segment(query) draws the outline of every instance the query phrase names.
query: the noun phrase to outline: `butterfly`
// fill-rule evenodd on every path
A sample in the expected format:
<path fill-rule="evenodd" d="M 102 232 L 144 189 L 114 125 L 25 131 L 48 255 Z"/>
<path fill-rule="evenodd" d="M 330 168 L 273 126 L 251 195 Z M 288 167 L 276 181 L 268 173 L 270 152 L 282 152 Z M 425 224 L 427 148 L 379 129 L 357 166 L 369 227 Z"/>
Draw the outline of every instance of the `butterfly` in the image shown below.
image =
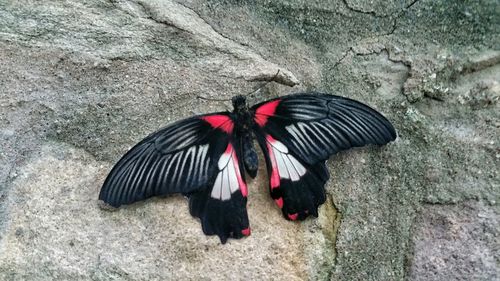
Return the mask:
<path fill-rule="evenodd" d="M 269 178 L 269 188 L 271 196 L 287 220 L 302 220 L 311 215 L 318 217 L 318 207 L 326 201 L 324 185 L 330 177 L 325 162 L 332 155 L 340 151 L 369 144 L 382 145 L 396 139 L 396 131 L 390 122 L 374 109 L 357 101 L 339 96 L 313 92 L 293 94 L 273 99 L 248 107 L 245 96 L 232 97 L 233 111 L 213 113 L 191 117 L 172 124 L 148 136 L 127 152 L 112 169 L 101 188 L 99 199 L 114 207 L 132 203 L 156 196 L 180 193 L 189 198 L 189 207 L 191 215 L 200 219 L 203 232 L 207 235 L 218 235 L 223 245 L 230 238 L 240 238 L 250 235 L 250 229 L 246 206 L 248 191 L 245 175 L 255 178 L 258 168 L 258 157 L 254 145 L 254 138 L 263 151 Z"/>

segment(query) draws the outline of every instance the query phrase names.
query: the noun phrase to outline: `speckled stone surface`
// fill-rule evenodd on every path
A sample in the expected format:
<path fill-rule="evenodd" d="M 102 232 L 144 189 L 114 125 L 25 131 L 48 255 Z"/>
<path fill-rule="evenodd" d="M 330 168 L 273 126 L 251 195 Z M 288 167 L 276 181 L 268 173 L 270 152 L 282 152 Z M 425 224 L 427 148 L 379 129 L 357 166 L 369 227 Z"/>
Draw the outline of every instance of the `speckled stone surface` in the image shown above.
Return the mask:
<path fill-rule="evenodd" d="M 0 280 L 445 280 L 494 280 L 499 278 L 500 126 L 500 68 L 499 1 L 462 2 L 421 0 L 391 1 L 346 0 L 330 1 L 185 1 L 161 0 L 15 1 L 0 1 L 0 221 Z M 393 122 L 400 137 L 385 147 L 367 147 L 338 153 L 327 162 L 331 177 L 326 187 L 329 198 L 317 218 L 298 223 L 285 221 L 267 192 L 267 177 L 264 166 L 249 184 L 248 212 L 253 235 L 221 245 L 217 237 L 204 236 L 198 221 L 190 216 L 186 200 L 180 196 L 152 199 L 111 212 L 98 208 L 97 194 L 109 170 L 125 151 L 152 131 L 190 115 L 230 109 L 230 102 L 205 101 L 197 97 L 226 98 L 253 90 L 281 69 L 276 81 L 250 97 L 252 103 L 293 92 L 315 90 L 354 98 L 375 107 Z"/>

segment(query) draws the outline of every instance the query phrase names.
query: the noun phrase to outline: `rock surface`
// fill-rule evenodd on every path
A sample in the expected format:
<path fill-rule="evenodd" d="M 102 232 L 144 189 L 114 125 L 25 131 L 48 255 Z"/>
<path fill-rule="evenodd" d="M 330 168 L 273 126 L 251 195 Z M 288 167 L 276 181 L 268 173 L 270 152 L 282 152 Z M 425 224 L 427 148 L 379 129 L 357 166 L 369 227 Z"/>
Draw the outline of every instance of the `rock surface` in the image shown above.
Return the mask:
<path fill-rule="evenodd" d="M 405 280 L 494 280 L 500 278 L 500 176 L 500 103 L 499 1 L 464 2 L 420 0 L 393 1 L 344 0 L 332 1 L 184 1 L 154 0 L 22 1 L 4 0 L 0 4 L 0 142 L 0 280 Z M 368 147 L 339 153 L 328 161 L 332 179 L 327 183 L 328 201 L 320 210 L 320 217 L 296 224 L 284 220 L 268 194 L 265 168 L 260 170 L 257 178 L 249 183 L 250 193 L 248 208 L 253 235 L 221 245 L 217 238 L 203 236 L 199 222 L 190 216 L 186 202 L 182 197 L 155 198 L 111 212 L 99 209 L 96 198 L 105 176 L 117 159 L 130 147 L 151 132 L 175 120 L 195 114 L 231 109 L 228 102 L 206 101 L 198 97 L 224 98 L 251 91 L 273 77 L 275 82 L 252 96 L 251 103 L 302 90 L 318 90 L 355 98 L 380 110 L 394 123 L 399 135 L 397 141 L 384 147 Z"/>

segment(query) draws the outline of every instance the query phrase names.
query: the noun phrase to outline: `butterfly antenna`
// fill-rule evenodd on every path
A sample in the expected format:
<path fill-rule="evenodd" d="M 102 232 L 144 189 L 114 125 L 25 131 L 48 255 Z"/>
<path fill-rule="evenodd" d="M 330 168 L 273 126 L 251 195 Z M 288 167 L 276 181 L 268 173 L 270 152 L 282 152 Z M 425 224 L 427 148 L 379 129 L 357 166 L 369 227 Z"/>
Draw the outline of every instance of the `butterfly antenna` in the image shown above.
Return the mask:
<path fill-rule="evenodd" d="M 200 99 L 211 101 L 228 101 L 232 99 L 220 99 L 208 98 L 201 96 L 197 95 L 196 97 Z"/>
<path fill-rule="evenodd" d="M 272 82 L 276 79 L 280 72 L 279 68 L 275 75 L 260 86 L 255 90 L 244 95 L 242 96 L 247 96 L 257 92 Z M 210 101 L 228 101 L 232 99 L 220 99 L 208 98 L 201 96 L 197 95 L 197 98 Z"/>
<path fill-rule="evenodd" d="M 245 96 L 246 96 L 250 95 L 259 91 L 263 88 L 265 87 L 270 83 L 274 81 L 275 81 L 275 80 L 278 76 L 280 72 L 280 69 L 278 69 L 278 70 L 274 76 L 270 79 L 268 80 L 260 86 L 255 90 L 244 95 Z"/>

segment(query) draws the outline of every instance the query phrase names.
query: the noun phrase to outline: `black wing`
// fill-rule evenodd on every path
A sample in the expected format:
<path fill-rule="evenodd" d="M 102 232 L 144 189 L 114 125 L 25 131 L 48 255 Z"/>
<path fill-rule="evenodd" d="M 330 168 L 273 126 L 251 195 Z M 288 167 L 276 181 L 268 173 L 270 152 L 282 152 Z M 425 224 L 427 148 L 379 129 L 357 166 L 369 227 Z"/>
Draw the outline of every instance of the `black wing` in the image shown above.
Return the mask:
<path fill-rule="evenodd" d="M 210 188 L 200 192 L 190 195 L 190 210 L 192 215 L 201 219 L 203 231 L 206 235 L 218 235 L 223 244 L 230 238 L 239 238 L 250 235 L 250 230 L 248 217 L 246 207 L 248 190 L 244 178 L 243 167 L 240 161 L 241 149 L 236 141 L 232 141 L 228 143 L 224 152 L 215 165 L 217 172 L 215 178 L 210 183 Z"/>
<path fill-rule="evenodd" d="M 104 183 L 98 198 L 111 206 L 117 207 L 124 204 L 128 204 L 154 196 L 181 193 L 190 197 L 190 208 L 193 215 L 201 218 L 203 229 L 206 234 L 217 234 L 224 243 L 228 237 L 241 237 L 241 233 L 248 233 L 248 220 L 246 210 L 246 186 L 240 173 L 240 169 L 229 169 L 227 165 L 221 169 L 220 162 L 222 158 L 227 158 L 228 147 L 232 147 L 231 142 L 234 125 L 228 113 L 217 113 L 199 116 L 183 120 L 166 127 L 148 136 L 124 155 L 113 168 Z M 217 185 L 219 177 L 230 173 L 233 177 L 237 174 L 238 178 L 237 185 L 230 181 L 229 191 Z M 238 159 L 235 152 L 231 154 L 232 163 Z M 242 222 L 238 225 L 232 224 L 227 220 L 237 220 Z M 204 206 L 219 208 L 220 212 L 216 212 Z M 215 197 L 215 188 L 220 193 Z"/>
<path fill-rule="evenodd" d="M 265 153 L 270 181 L 271 195 L 288 219 L 303 219 L 310 214 L 317 215 L 317 207 L 325 201 L 324 185 L 329 177 L 324 161 L 337 152 L 350 148 L 373 144 L 382 145 L 396 139 L 396 133 L 391 123 L 383 116 L 372 108 L 354 100 L 338 96 L 316 93 L 309 94 L 298 94 L 282 97 L 258 104 L 252 107 L 255 123 L 254 130 L 260 145 Z"/>

